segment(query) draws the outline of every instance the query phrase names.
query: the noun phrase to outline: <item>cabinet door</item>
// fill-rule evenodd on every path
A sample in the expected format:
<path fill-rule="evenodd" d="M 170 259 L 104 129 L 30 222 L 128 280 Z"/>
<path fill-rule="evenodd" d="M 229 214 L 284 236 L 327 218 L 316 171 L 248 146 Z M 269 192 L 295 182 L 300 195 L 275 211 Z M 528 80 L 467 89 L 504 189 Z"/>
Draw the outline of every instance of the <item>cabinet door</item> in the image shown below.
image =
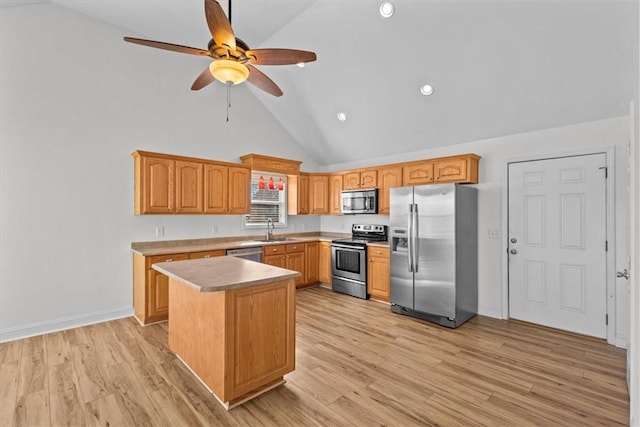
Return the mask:
<path fill-rule="evenodd" d="M 328 192 L 329 186 L 329 180 L 327 175 L 315 175 L 311 174 L 309 177 L 309 188 L 310 194 L 309 198 L 310 202 L 310 214 L 329 214 L 329 196 Z"/>
<path fill-rule="evenodd" d="M 173 213 L 175 210 L 175 161 L 169 159 L 149 157 L 142 157 L 142 166 L 143 170 L 141 187 L 142 195 L 142 213 Z"/>
<path fill-rule="evenodd" d="M 292 270 L 297 271 L 301 273 L 301 275 L 295 279 L 296 288 L 304 284 L 305 276 L 305 256 L 304 252 L 297 252 L 295 253 L 288 253 L 286 256 L 286 268 Z"/>
<path fill-rule="evenodd" d="M 372 188 L 376 188 L 378 184 L 378 172 L 374 168 L 369 170 L 365 170 L 360 173 L 360 188 L 365 188 L 367 189 Z"/>
<path fill-rule="evenodd" d="M 332 214 L 341 214 L 341 194 L 343 187 L 343 175 L 341 174 L 330 175 L 330 187 L 329 196 L 330 194 L 329 213 Z"/>
<path fill-rule="evenodd" d="M 433 183 L 434 179 L 433 174 L 433 162 L 429 161 L 416 163 L 403 166 L 403 185 L 406 186 L 416 185 Z"/>
<path fill-rule="evenodd" d="M 175 161 L 176 185 L 176 213 L 203 213 L 203 164 L 195 162 L 179 161 Z"/>
<path fill-rule="evenodd" d="M 264 263 L 270 265 L 276 266 L 282 268 L 287 268 L 286 255 L 282 254 L 283 255 L 273 255 L 265 256 L 264 259 Z"/>
<path fill-rule="evenodd" d="M 228 192 L 229 188 L 228 167 L 226 166 L 211 164 L 204 164 L 204 213 L 213 214 L 226 214 L 228 211 Z"/>
<path fill-rule="evenodd" d="M 471 159 L 464 157 L 454 158 L 438 160 L 434 161 L 434 181 L 438 183 L 453 182 L 470 182 L 470 178 L 468 173 L 470 168 L 469 167 Z"/>
<path fill-rule="evenodd" d="M 390 292 L 390 270 L 389 249 L 385 248 L 374 247 L 369 249 L 368 282 L 368 291 L 372 298 L 389 302 Z"/>
<path fill-rule="evenodd" d="M 154 263 L 178 261 L 189 259 L 189 254 L 172 254 L 168 255 L 149 257 L 149 263 L 146 298 L 146 310 L 145 323 L 158 321 L 167 319 L 168 314 L 169 298 L 168 277 L 151 268 Z"/>
<path fill-rule="evenodd" d="M 359 170 L 354 172 L 348 172 L 344 174 L 344 178 L 343 185 L 345 190 L 359 189 L 360 188 L 360 174 Z"/>
<path fill-rule="evenodd" d="M 300 175 L 298 179 L 298 214 L 309 214 L 309 175 Z"/>
<path fill-rule="evenodd" d="M 250 212 L 250 169 L 246 168 L 229 167 L 229 192 L 228 198 L 229 202 L 228 209 L 228 214 L 246 214 Z"/>
<path fill-rule="evenodd" d="M 379 186 L 379 204 L 378 206 L 379 214 L 390 214 L 390 189 L 396 187 L 402 186 L 402 167 L 388 167 L 380 170 L 378 174 Z"/>
<path fill-rule="evenodd" d="M 319 242 L 314 242 L 312 243 L 305 243 L 305 260 L 306 264 L 305 271 L 305 279 L 304 284 L 310 284 L 317 283 L 319 280 L 318 276 L 319 272 L 318 266 L 319 260 Z"/>
<path fill-rule="evenodd" d="M 319 257 L 318 274 L 320 283 L 331 284 L 331 276 L 332 272 L 331 267 L 331 242 L 320 242 L 319 249 Z"/>

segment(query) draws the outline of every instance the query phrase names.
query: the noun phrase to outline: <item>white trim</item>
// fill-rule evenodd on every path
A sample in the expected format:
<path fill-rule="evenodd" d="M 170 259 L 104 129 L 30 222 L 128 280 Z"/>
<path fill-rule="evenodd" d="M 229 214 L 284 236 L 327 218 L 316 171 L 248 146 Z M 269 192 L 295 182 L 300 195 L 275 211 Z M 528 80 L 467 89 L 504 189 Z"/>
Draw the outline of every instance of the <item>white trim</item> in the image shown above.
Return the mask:
<path fill-rule="evenodd" d="M 615 346 L 621 348 L 628 349 L 628 340 L 624 337 L 616 337 L 614 343 Z"/>
<path fill-rule="evenodd" d="M 607 342 L 615 346 L 621 340 L 616 338 L 616 306 L 615 275 L 616 269 L 615 260 L 616 239 L 615 228 L 615 146 L 595 148 L 565 152 L 553 153 L 516 157 L 504 160 L 502 176 L 502 251 L 502 319 L 509 319 L 508 278 L 508 196 L 509 189 L 508 174 L 509 165 L 513 163 L 598 154 L 605 154 L 608 171 L 608 178 L 606 182 L 607 201 L 606 214 L 606 231 L 609 248 L 606 257 L 607 297 L 607 311 L 609 321 L 607 327 Z"/>
<path fill-rule="evenodd" d="M 24 326 L 11 328 L 7 328 L 0 330 L 0 343 L 6 342 L 59 331 L 75 328 L 122 318 L 133 316 L 133 308 L 124 308 L 120 309 L 108 310 L 58 319 L 50 321 L 34 323 Z"/>
<path fill-rule="evenodd" d="M 502 311 L 500 310 L 478 307 L 478 315 L 481 315 L 489 317 L 498 319 L 502 319 Z"/>

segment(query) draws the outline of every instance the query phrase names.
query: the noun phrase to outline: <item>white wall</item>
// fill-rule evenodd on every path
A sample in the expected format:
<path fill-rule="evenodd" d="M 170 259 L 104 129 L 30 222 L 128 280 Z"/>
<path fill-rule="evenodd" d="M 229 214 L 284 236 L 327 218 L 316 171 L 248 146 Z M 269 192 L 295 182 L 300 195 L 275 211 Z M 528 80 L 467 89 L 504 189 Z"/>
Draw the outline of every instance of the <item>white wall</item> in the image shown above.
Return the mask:
<path fill-rule="evenodd" d="M 502 190 L 506 188 L 504 180 L 505 164 L 507 160 L 524 156 L 554 154 L 593 148 L 600 149 L 612 146 L 616 147 L 616 239 L 616 257 L 622 261 L 627 257 L 628 222 L 627 177 L 626 173 L 627 157 L 627 144 L 629 137 L 629 116 L 616 118 L 473 142 L 437 149 L 401 154 L 391 157 L 333 165 L 327 169 L 334 171 L 373 165 L 473 152 L 481 156 L 478 190 L 479 260 L 479 313 L 500 318 L 507 308 L 503 306 L 502 289 L 502 239 L 489 239 L 489 229 L 502 229 Z M 371 222 L 388 223 L 388 216 L 358 216 L 354 217 L 321 217 L 321 227 L 323 231 L 347 231 L 353 222 Z M 616 335 L 623 346 L 628 336 L 628 301 L 622 283 L 617 283 L 617 325 Z"/>
<path fill-rule="evenodd" d="M 132 313 L 132 275 L 130 242 L 155 240 L 155 226 L 165 226 L 165 239 L 211 237 L 211 225 L 218 225 L 221 236 L 238 234 L 241 216 L 133 216 L 133 162 L 130 153 L 138 149 L 239 162 L 239 155 L 253 152 L 302 160 L 305 168 L 313 170 L 317 165 L 244 85 L 232 88 L 231 122 L 225 123 L 225 88 L 217 83 L 197 93 L 188 88 L 207 63 L 206 59 L 123 43 L 121 30 L 52 4 L 41 4 L 0 10 L 0 341 Z M 319 230 L 319 217 L 292 218 L 289 227 L 307 231 Z"/>

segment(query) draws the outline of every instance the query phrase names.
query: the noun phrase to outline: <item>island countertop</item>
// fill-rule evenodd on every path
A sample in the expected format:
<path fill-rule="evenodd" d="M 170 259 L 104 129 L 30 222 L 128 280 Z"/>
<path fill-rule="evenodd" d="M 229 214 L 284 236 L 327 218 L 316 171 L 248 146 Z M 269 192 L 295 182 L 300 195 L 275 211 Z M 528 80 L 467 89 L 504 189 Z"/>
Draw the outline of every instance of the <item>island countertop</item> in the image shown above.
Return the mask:
<path fill-rule="evenodd" d="M 299 272 L 231 256 L 209 258 L 159 263 L 153 264 L 152 268 L 172 278 L 178 279 L 191 286 L 200 292 L 214 292 L 269 283 L 278 280 L 301 276 Z"/>

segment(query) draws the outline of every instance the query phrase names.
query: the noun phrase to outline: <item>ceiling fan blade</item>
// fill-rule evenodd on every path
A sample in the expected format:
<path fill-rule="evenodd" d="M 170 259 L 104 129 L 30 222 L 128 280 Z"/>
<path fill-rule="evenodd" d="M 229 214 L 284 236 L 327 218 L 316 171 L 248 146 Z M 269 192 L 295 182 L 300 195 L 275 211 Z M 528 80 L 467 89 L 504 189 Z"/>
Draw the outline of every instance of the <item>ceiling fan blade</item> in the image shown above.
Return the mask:
<path fill-rule="evenodd" d="M 149 40 L 135 38 L 129 37 L 124 37 L 124 41 L 132 43 L 171 51 L 196 55 L 206 56 L 210 56 L 210 52 L 207 50 L 185 46 L 174 44 Z"/>
<path fill-rule="evenodd" d="M 258 49 L 246 51 L 246 55 L 251 58 L 250 63 L 258 65 L 284 65 L 311 62 L 316 60 L 316 55 L 314 52 L 290 49 L 282 49 L 275 48 L 271 49 Z"/>
<path fill-rule="evenodd" d="M 191 90 L 199 90 L 212 83 L 215 79 L 211 73 L 208 66 L 196 79 L 192 85 Z"/>
<path fill-rule="evenodd" d="M 232 51 L 236 51 L 236 40 L 231 25 L 219 3 L 215 0 L 205 0 L 205 13 L 208 26 L 213 39 L 217 45 L 227 45 Z"/>
<path fill-rule="evenodd" d="M 263 73 L 251 65 L 246 65 L 249 70 L 249 76 L 247 81 L 258 87 L 266 92 L 278 97 L 282 96 L 283 94 L 282 90 L 267 76 Z"/>

